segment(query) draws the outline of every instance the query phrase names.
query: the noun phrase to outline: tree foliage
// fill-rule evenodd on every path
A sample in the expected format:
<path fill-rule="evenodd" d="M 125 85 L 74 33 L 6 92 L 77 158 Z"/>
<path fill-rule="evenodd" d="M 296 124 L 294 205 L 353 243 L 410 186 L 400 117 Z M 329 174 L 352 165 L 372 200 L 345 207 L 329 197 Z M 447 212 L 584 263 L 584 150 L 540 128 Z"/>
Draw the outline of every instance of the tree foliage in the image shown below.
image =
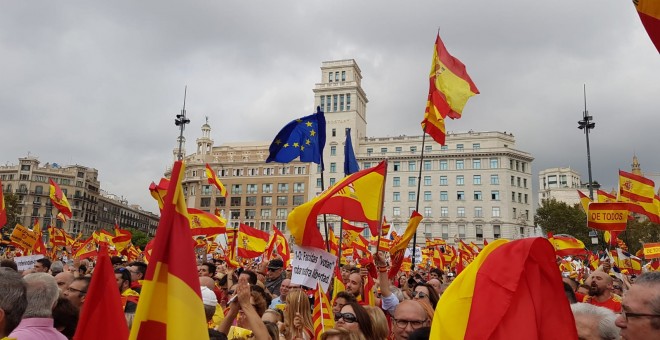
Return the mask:
<path fill-rule="evenodd" d="M 588 247 L 592 244 L 589 235 L 590 230 L 587 226 L 587 216 L 579 204 L 572 206 L 554 199 L 542 200 L 542 205 L 538 208 L 534 217 L 535 224 L 541 227 L 544 232 L 549 232 L 553 234 L 566 234 L 571 235 L 582 241 Z M 602 242 L 602 234 L 600 242 Z"/>
<path fill-rule="evenodd" d="M 131 233 L 132 234 L 132 238 L 131 240 L 133 245 L 137 246 L 143 249 L 146 245 L 151 239 L 145 232 L 132 228 L 127 228 Z"/>
<path fill-rule="evenodd" d="M 627 244 L 630 252 L 633 254 L 643 247 L 643 243 L 660 242 L 660 225 L 651 222 L 644 218 L 631 220 L 628 221 L 626 231 L 620 234 L 619 238 Z"/>
<path fill-rule="evenodd" d="M 11 233 L 15 226 L 20 220 L 19 215 L 20 217 L 21 208 L 18 203 L 19 196 L 12 193 L 4 193 L 5 206 L 7 217 L 7 222 L 5 226 L 0 226 L 3 232 L 7 233 Z"/>

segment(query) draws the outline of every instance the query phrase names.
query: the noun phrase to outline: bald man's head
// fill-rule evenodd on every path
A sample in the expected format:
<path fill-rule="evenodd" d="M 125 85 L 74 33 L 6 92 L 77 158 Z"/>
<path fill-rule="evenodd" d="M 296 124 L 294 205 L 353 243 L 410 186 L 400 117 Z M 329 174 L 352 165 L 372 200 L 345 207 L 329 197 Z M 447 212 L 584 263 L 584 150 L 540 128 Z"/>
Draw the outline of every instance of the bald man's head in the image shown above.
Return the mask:
<path fill-rule="evenodd" d="M 204 286 L 210 289 L 210 290 L 214 290 L 215 286 L 215 282 L 214 281 L 211 277 L 205 276 L 201 276 L 200 278 L 199 276 L 200 286 Z"/>
<path fill-rule="evenodd" d="M 426 312 L 426 311 L 419 301 L 411 300 L 403 300 L 396 308 L 393 315 L 393 320 L 395 324 L 393 328 L 395 339 L 398 340 L 407 339 L 410 333 L 419 328 L 430 326 L 430 321 Z"/>

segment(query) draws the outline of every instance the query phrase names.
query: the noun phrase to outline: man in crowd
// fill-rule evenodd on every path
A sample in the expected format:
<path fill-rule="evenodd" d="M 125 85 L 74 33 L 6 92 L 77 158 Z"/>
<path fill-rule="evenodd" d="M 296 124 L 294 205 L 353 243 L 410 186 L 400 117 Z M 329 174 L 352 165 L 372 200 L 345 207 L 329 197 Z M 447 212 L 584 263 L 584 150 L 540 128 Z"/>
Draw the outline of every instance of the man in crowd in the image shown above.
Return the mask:
<path fill-rule="evenodd" d="M 139 297 L 139 294 L 130 288 L 131 284 L 131 275 L 129 271 L 125 268 L 119 268 L 115 270 L 115 276 L 121 297 L 123 307 L 125 313 L 135 313 Z"/>
<path fill-rule="evenodd" d="M 135 261 L 128 264 L 126 267 L 129 271 L 131 275 L 131 289 L 140 294 L 142 286 L 140 281 L 143 280 L 146 274 L 147 267 L 147 263 Z"/>
<path fill-rule="evenodd" d="M 52 263 L 50 267 L 50 273 L 54 276 L 64 271 L 64 266 L 63 262 L 58 260 L 53 262 Z"/>
<path fill-rule="evenodd" d="M 199 270 L 198 273 L 200 277 L 205 276 L 213 278 L 215 276 L 216 272 L 216 266 L 212 263 L 208 262 L 204 262 L 199 266 Z"/>
<path fill-rule="evenodd" d="M 442 284 L 440 280 L 436 278 L 433 278 L 428 281 L 428 284 L 430 284 L 438 294 L 438 296 L 442 295 L 443 290 L 442 289 Z"/>
<path fill-rule="evenodd" d="M 291 289 L 296 288 L 300 288 L 300 285 L 292 285 L 290 279 L 284 279 L 281 284 L 280 289 L 280 295 L 272 300 L 270 305 L 269 308 L 276 309 L 278 304 L 282 304 L 286 303 L 286 298 L 290 290 Z"/>
<path fill-rule="evenodd" d="M 578 334 L 578 339 L 585 340 L 615 340 L 619 339 L 619 330 L 615 324 L 616 314 L 612 311 L 606 308 L 583 303 L 575 303 L 570 305 L 573 313 Z"/>
<path fill-rule="evenodd" d="M 69 286 L 73 281 L 75 277 L 74 277 L 73 273 L 69 272 L 65 272 L 63 271 L 54 276 L 60 293 L 60 296 L 62 296 Z"/>
<path fill-rule="evenodd" d="M 285 278 L 284 269 L 284 265 L 283 260 L 276 258 L 269 261 L 267 269 L 265 285 L 266 289 L 274 296 L 280 296 L 280 288 Z"/>
<path fill-rule="evenodd" d="M 90 277 L 77 277 L 71 282 L 67 288 L 63 291 L 62 296 L 67 299 L 75 306 L 80 309 L 82 309 L 91 279 Z"/>
<path fill-rule="evenodd" d="M 54 321 L 52 317 L 52 311 L 56 304 L 59 294 L 57 284 L 53 276 L 44 272 L 28 274 L 24 279 L 26 283 L 27 308 L 19 325 L 9 334 L 8 338 L 25 339 L 45 339 L 66 340 L 66 337 L 53 327 Z"/>
<path fill-rule="evenodd" d="M 396 340 L 402 340 L 407 339 L 411 332 L 422 327 L 429 327 L 431 324 L 426 312 L 420 302 L 415 300 L 405 300 L 398 304 L 394 311 L 392 319 L 392 326 L 394 335 Z"/>
<path fill-rule="evenodd" d="M 616 313 L 621 312 L 621 297 L 617 295 L 613 294 L 613 279 L 606 273 L 597 269 L 589 276 L 590 286 L 588 296 L 584 297 L 583 302 L 598 306 L 606 307 Z"/>
<path fill-rule="evenodd" d="M 0 338 L 5 337 L 15 329 L 20 322 L 21 318 L 25 311 L 27 306 L 26 287 L 25 283 L 20 275 L 13 269 L 4 267 L 0 269 L 0 293 Z"/>
<path fill-rule="evenodd" d="M 635 283 L 631 287 L 624 295 L 622 306 L 623 310 L 616 320 L 616 324 L 621 330 L 621 338 L 627 340 L 650 339 L 660 339 L 660 272 L 647 272 L 636 278 Z"/>
<path fill-rule="evenodd" d="M 33 271 L 36 273 L 40 272 L 44 273 L 48 273 L 50 269 L 51 265 L 51 261 L 47 258 L 42 258 L 35 261 L 37 262 L 34 265 Z"/>

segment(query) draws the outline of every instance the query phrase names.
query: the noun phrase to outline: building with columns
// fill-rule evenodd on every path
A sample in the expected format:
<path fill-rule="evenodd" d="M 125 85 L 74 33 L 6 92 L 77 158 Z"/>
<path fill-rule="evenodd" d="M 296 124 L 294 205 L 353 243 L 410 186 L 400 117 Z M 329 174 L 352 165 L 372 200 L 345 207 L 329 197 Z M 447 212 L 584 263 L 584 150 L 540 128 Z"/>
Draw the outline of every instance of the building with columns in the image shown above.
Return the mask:
<path fill-rule="evenodd" d="M 533 157 L 516 146 L 513 134 L 494 131 L 448 133 L 445 146 L 441 146 L 428 137 L 424 143 L 422 136 L 372 137 L 367 136 L 367 96 L 361 85 L 362 73 L 354 59 L 323 62 L 321 66 L 321 81 L 313 88 L 315 106 L 319 106 L 325 113 L 327 125 L 324 161 L 326 169 L 322 183 L 320 169 L 316 164 L 295 162 L 286 164 L 266 163 L 270 141 L 239 143 L 226 143 L 215 147 L 210 135 L 211 128 L 208 122 L 202 126 L 202 137 L 198 138 L 196 151 L 185 156 L 187 168 L 184 188 L 189 206 L 208 211 L 219 209 L 236 225 L 240 221 L 268 231 L 271 225 L 286 231 L 286 217 L 292 209 L 315 196 L 343 178 L 344 147 L 346 132 L 349 128 L 360 170 L 371 167 L 388 158 L 388 171 L 384 204 L 384 215 L 396 230 L 403 232 L 411 212 L 417 205 L 417 182 L 422 168 L 418 210 L 424 217 L 418 230 L 417 243 L 423 243 L 425 237 L 442 237 L 451 243 L 456 239 L 479 242 L 500 238 L 518 238 L 528 236 L 533 232 L 533 209 L 531 179 Z M 229 192 L 228 203 L 207 182 L 204 170 L 206 162 L 212 167 Z M 335 232 L 339 231 L 339 218 L 329 215 L 327 222 Z M 424 149 L 424 160 L 420 163 L 421 150 Z M 174 148 L 174 158 L 178 153 L 178 148 Z"/>

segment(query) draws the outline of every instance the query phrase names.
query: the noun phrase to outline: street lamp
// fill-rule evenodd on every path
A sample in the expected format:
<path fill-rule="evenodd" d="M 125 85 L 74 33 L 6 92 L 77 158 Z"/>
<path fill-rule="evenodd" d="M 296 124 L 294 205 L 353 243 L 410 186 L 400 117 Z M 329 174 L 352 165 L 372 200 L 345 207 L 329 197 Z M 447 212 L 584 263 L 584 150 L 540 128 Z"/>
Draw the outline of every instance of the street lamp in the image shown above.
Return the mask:
<path fill-rule="evenodd" d="M 588 169 L 589 183 L 588 182 L 590 198 L 593 202 L 594 195 L 593 197 L 592 175 L 590 153 L 589 135 L 589 131 L 595 127 L 595 122 L 592 123 L 593 117 L 589 115 L 586 106 L 586 85 L 584 85 L 584 98 L 585 108 L 583 114 L 583 119 L 578 122 L 579 126 L 577 127 L 581 130 L 584 130 L 586 138 L 587 152 L 588 165 Z"/>
<path fill-rule="evenodd" d="M 177 114 L 175 120 L 175 125 L 180 127 L 179 145 L 177 157 L 179 161 L 183 160 L 182 144 L 184 139 L 183 134 L 186 124 L 190 123 L 190 120 L 186 118 L 186 114 L 185 105 L 187 90 L 187 85 L 184 90 L 184 96 L 183 107 L 180 114 Z"/>

